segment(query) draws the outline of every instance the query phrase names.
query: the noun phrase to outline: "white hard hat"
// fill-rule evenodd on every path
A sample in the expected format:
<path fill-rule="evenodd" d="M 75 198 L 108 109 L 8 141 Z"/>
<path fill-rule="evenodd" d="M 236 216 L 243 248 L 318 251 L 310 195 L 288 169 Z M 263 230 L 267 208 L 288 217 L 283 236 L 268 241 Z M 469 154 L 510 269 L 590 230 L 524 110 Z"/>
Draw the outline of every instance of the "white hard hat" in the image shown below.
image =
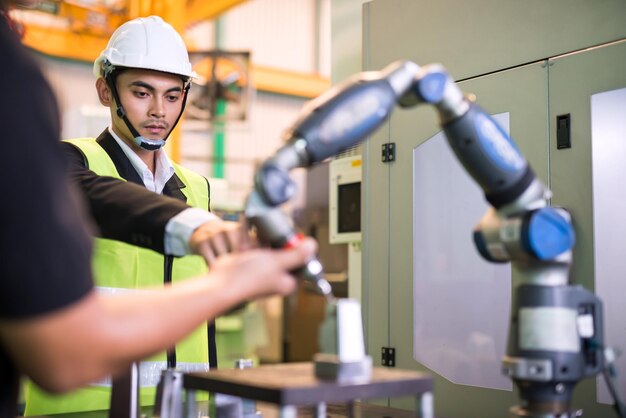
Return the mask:
<path fill-rule="evenodd" d="M 179 75 L 189 78 L 195 77 L 186 47 L 182 38 L 171 25 L 165 22 L 158 16 L 151 16 L 144 18 L 136 18 L 121 25 L 112 35 L 106 47 L 94 63 L 93 72 L 96 77 L 102 76 L 102 69 L 103 63 L 117 67 L 146 69 L 160 71 Z"/>

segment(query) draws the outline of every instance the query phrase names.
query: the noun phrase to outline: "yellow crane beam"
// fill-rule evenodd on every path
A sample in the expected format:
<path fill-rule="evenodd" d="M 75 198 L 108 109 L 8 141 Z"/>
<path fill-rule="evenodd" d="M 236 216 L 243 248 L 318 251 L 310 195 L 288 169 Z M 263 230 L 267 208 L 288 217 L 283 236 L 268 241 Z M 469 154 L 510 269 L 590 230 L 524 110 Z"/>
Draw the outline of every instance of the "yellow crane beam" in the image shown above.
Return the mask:
<path fill-rule="evenodd" d="M 186 7 L 187 24 L 189 24 L 204 20 L 208 20 L 215 19 L 228 10 L 246 1 L 247 0 L 189 0 Z"/>
<path fill-rule="evenodd" d="M 252 80 L 254 85 L 257 90 L 306 98 L 313 98 L 318 96 L 325 91 L 331 86 L 330 80 L 326 77 L 316 74 L 305 73 L 255 65 L 252 65 Z"/>

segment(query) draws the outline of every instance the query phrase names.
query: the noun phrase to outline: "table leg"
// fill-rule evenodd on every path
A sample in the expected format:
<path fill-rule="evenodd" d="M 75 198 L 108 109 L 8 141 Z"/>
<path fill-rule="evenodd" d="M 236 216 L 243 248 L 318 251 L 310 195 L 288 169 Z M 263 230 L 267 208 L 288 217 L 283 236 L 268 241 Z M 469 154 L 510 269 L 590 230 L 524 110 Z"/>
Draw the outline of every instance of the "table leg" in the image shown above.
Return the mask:
<path fill-rule="evenodd" d="M 198 415 L 195 390 L 187 390 L 185 400 L 186 409 L 185 416 L 187 418 L 198 418 Z"/>
<path fill-rule="evenodd" d="M 416 409 L 418 418 L 434 418 L 434 400 L 432 392 L 424 392 L 416 397 L 417 408 Z"/>
<path fill-rule="evenodd" d="M 360 415 L 358 410 L 357 409 L 356 401 L 349 401 L 347 405 L 347 418 L 360 418 Z"/>
<path fill-rule="evenodd" d="M 326 418 L 327 414 L 327 408 L 326 403 L 322 402 L 321 402 L 316 405 L 316 418 Z"/>
<path fill-rule="evenodd" d="M 279 418 L 297 418 L 297 407 L 292 405 L 281 405 L 279 414 Z"/>

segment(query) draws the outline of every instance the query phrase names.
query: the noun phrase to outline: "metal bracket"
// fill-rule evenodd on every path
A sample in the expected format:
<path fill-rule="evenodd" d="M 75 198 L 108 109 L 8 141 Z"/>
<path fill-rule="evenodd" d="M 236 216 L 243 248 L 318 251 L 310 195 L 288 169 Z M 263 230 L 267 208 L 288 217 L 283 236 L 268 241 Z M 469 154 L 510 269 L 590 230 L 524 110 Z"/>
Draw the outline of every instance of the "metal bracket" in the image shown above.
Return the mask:
<path fill-rule="evenodd" d="M 167 369 L 162 371 L 161 378 L 157 386 L 156 398 L 154 408 L 154 416 L 160 418 L 182 418 L 183 416 L 183 373 L 174 369 Z"/>
<path fill-rule="evenodd" d="M 382 145 L 382 162 L 386 162 L 384 163 L 395 161 L 395 143 L 391 142 Z"/>
<path fill-rule="evenodd" d="M 393 367 L 395 367 L 396 363 L 395 358 L 395 348 L 391 347 L 382 347 L 381 356 L 381 362 L 382 366 Z"/>

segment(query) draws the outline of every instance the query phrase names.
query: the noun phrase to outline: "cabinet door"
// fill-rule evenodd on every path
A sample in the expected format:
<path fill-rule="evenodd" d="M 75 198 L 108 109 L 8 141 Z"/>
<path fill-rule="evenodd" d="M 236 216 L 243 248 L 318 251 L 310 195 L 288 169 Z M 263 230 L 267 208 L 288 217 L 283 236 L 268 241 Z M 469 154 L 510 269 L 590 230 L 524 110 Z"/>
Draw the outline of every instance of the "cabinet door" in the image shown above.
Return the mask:
<path fill-rule="evenodd" d="M 552 59 L 549 66 L 550 92 L 549 118 L 551 137 L 557 138 L 557 118 L 569 115 L 571 130 L 571 148 L 557 149 L 556 140 L 551 145 L 550 160 L 553 204 L 566 207 L 574 217 L 577 239 L 574 255 L 573 281 L 597 293 L 604 303 L 606 343 L 626 350 L 626 306 L 624 302 L 626 294 L 626 258 L 623 253 L 626 248 L 626 127 L 626 41 Z M 608 409 L 600 409 L 596 402 L 609 402 L 609 396 L 603 380 L 597 387 L 592 379 L 582 384 L 575 399 L 592 416 L 612 416 Z M 618 361 L 622 394 L 626 386 L 626 357 L 622 356 Z"/>
<path fill-rule="evenodd" d="M 384 340 L 381 329 L 387 317 L 388 345 L 396 348 L 396 368 L 433 371 L 436 376 L 435 402 L 437 414 L 452 418 L 480 418 L 505 415 L 510 406 L 517 404 L 510 381 L 500 375 L 500 360 L 505 351 L 508 328 L 511 288 L 510 267 L 486 263 L 480 258 L 472 243 L 472 229 L 487 208 L 482 192 L 462 169 L 439 132 L 436 115 L 430 107 L 395 111 L 385 135 L 396 144 L 396 161 L 386 165 L 369 157 L 370 177 L 384 166 L 388 168 L 385 190 L 376 194 L 371 182 L 366 188 L 373 197 L 366 202 L 367 212 L 386 214 L 380 218 L 365 217 L 370 228 L 377 228 L 377 235 L 368 234 L 366 240 L 378 249 L 364 255 L 366 266 L 385 266 L 386 272 L 379 268 L 375 276 L 370 273 L 368 288 L 385 287 L 390 301 L 373 302 L 378 295 L 370 293 L 367 311 L 369 336 L 379 336 L 370 340 L 369 351 L 377 356 L 381 347 L 373 345 Z M 511 70 L 462 82 L 459 86 L 466 92 L 476 95 L 478 103 L 505 125 L 542 180 L 548 182 L 547 71 L 545 63 L 536 63 Z M 391 399 L 391 406 L 409 408 L 413 405 L 406 399 Z"/>

